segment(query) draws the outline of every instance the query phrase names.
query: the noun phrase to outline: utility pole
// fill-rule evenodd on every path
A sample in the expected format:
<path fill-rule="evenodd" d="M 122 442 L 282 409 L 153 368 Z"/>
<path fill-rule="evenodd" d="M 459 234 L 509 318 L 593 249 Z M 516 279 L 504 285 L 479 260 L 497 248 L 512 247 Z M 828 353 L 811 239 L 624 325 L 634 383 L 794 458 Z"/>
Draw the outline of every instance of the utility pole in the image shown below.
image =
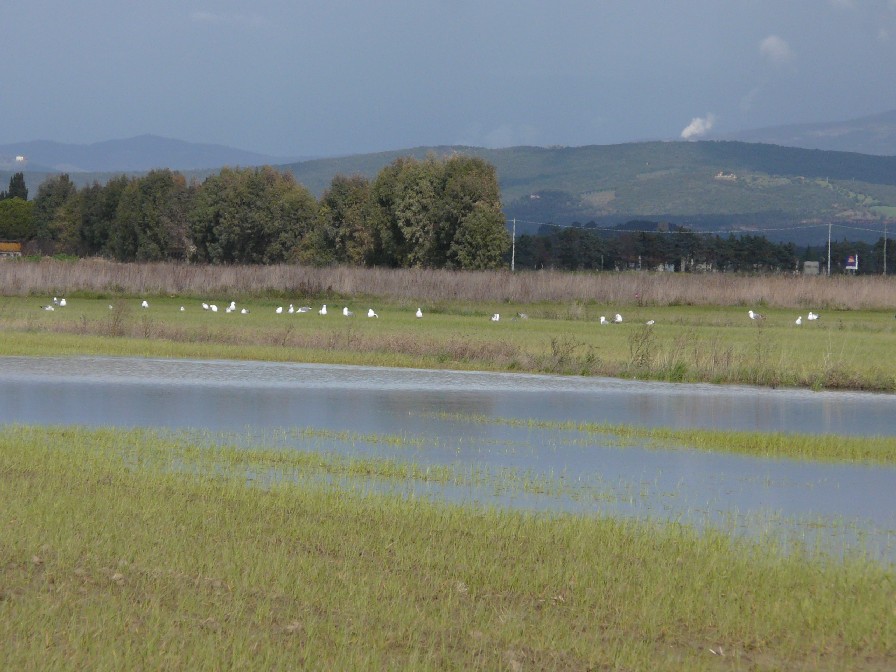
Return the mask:
<path fill-rule="evenodd" d="M 887 272 L 887 223 L 885 219 L 884 224 L 884 229 L 883 252 L 883 275 L 886 276 Z"/>
<path fill-rule="evenodd" d="M 512 221 L 512 248 L 511 267 L 511 271 L 514 272 L 515 270 L 515 238 L 516 220 L 515 217 Z"/>
<path fill-rule="evenodd" d="M 830 276 L 831 272 L 831 224 L 829 221 L 828 230 L 828 244 L 827 267 L 827 276 Z"/>

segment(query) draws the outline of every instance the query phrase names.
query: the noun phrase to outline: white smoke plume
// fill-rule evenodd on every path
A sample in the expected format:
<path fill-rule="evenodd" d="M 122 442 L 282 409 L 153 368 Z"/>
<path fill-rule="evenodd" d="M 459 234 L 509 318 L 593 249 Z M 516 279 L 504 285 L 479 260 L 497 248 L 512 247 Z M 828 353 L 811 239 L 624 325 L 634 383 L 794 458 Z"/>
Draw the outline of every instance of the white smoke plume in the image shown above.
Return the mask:
<path fill-rule="evenodd" d="M 685 140 L 697 138 L 706 134 L 713 126 L 715 122 L 715 115 L 710 113 L 703 117 L 697 117 L 693 118 L 689 125 L 682 130 L 680 137 Z"/>

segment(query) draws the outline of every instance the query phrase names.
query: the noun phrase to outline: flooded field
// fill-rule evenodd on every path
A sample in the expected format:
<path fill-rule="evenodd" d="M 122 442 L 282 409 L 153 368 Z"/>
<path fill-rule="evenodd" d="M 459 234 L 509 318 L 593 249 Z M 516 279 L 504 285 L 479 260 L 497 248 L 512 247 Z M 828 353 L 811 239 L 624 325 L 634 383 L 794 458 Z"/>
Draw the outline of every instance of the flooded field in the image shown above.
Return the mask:
<path fill-rule="evenodd" d="M 206 440 L 412 463 L 419 468 L 448 468 L 456 474 L 449 482 L 371 479 L 366 487 L 487 505 L 652 518 L 724 527 L 748 535 L 776 534 L 789 543 L 832 551 L 863 549 L 875 556 L 896 562 L 896 471 L 893 467 L 764 459 L 695 450 L 670 443 L 666 445 L 560 424 L 566 422 L 868 436 L 896 434 L 896 396 L 853 393 L 828 393 L 527 375 L 244 362 L 92 358 L 0 358 L 0 424 L 148 427 L 198 436 Z"/>

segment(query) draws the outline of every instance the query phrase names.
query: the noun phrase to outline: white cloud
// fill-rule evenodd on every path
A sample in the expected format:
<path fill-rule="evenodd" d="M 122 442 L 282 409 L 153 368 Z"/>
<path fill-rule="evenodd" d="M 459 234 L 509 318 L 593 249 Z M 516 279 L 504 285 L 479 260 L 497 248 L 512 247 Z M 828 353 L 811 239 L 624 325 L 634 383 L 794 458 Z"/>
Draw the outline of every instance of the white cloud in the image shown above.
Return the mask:
<path fill-rule="evenodd" d="M 687 140 L 698 138 L 706 134 L 713 126 L 715 122 L 715 114 L 709 113 L 704 117 L 696 117 L 691 120 L 690 124 L 683 129 L 680 135 L 681 138 Z"/>
<path fill-rule="evenodd" d="M 776 35 L 770 35 L 762 40 L 759 45 L 759 54 L 768 61 L 775 64 L 784 64 L 789 62 L 793 59 L 793 54 L 791 48 L 785 40 Z"/>

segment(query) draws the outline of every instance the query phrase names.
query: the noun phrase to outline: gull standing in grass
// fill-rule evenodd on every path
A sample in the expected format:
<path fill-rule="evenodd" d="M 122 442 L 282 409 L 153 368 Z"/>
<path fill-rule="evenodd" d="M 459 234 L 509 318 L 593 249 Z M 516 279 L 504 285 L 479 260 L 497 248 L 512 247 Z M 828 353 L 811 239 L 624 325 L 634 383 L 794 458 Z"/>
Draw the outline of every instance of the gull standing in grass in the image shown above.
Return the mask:
<path fill-rule="evenodd" d="M 796 326 L 800 326 L 802 323 L 802 316 L 798 316 L 798 318 L 796 318 L 795 323 Z"/>
<path fill-rule="evenodd" d="M 819 316 L 815 313 L 811 311 L 809 311 L 807 318 L 809 321 L 813 321 L 818 320 Z"/>
<path fill-rule="evenodd" d="M 202 309 L 207 311 L 208 310 L 210 309 L 209 303 L 203 302 L 201 304 Z"/>
<path fill-rule="evenodd" d="M 623 319 L 621 315 L 622 314 L 616 313 L 613 319 L 613 323 L 617 324 L 622 323 Z"/>
<path fill-rule="evenodd" d="M 283 312 L 283 308 L 282 306 L 278 306 L 275 310 L 275 313 L 278 314 L 282 314 Z"/>
<path fill-rule="evenodd" d="M 143 300 L 141 304 L 141 307 L 145 309 L 149 308 L 149 304 L 147 300 Z"/>
<path fill-rule="evenodd" d="M 500 319 L 500 314 L 498 313 L 492 314 L 491 321 L 496 322 L 498 322 Z"/>
<path fill-rule="evenodd" d="M 65 307 L 67 304 L 67 302 L 65 298 L 61 298 L 59 301 L 59 302 L 60 307 Z"/>
<path fill-rule="evenodd" d="M 48 305 L 41 306 L 42 309 L 46 311 L 54 311 L 55 309 L 53 305 L 52 304 L 48 304 Z"/>
<path fill-rule="evenodd" d="M 355 314 L 346 307 L 344 307 L 342 312 L 345 317 L 353 317 L 354 315 Z"/>
<path fill-rule="evenodd" d="M 241 314 L 249 314 L 249 309 L 244 307 L 240 311 Z"/>
<path fill-rule="evenodd" d="M 317 312 L 319 312 L 319 315 L 327 315 L 327 304 L 323 304 L 321 309 Z"/>
<path fill-rule="evenodd" d="M 368 318 L 378 318 L 378 314 L 371 308 L 369 308 L 367 315 Z"/>
<path fill-rule="evenodd" d="M 752 310 L 748 310 L 748 315 L 751 320 L 760 320 L 764 319 L 764 316 L 758 313 L 756 313 Z"/>
<path fill-rule="evenodd" d="M 298 313 L 307 313 L 311 311 L 313 309 L 309 306 L 302 306 L 295 311 Z"/>
<path fill-rule="evenodd" d="M 601 325 L 605 325 L 610 324 L 605 315 L 601 315 L 599 321 Z"/>
<path fill-rule="evenodd" d="M 415 314 L 418 319 L 423 317 L 423 314 L 421 308 L 418 307 L 418 308 Z"/>

